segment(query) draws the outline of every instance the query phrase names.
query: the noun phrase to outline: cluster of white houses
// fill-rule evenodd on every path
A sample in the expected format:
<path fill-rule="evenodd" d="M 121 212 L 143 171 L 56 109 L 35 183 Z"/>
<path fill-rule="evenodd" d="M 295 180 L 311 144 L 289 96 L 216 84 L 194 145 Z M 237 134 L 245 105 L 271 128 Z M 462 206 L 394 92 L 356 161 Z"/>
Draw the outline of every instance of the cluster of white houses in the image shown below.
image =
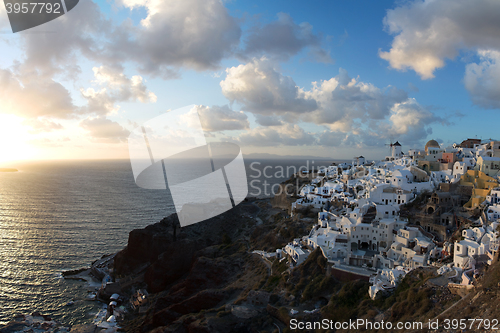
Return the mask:
<path fill-rule="evenodd" d="M 461 276 L 463 284 L 471 283 L 471 273 L 478 262 L 490 263 L 499 246 L 497 227 L 500 217 L 500 187 L 490 189 L 492 182 L 500 179 L 500 141 L 493 141 L 483 144 L 478 139 L 467 139 L 459 145 L 443 148 L 434 140 L 429 141 L 423 150 L 412 150 L 403 155 L 399 142 L 391 144 L 391 154 L 384 161 L 367 163 L 363 156 L 354 158 L 351 165 L 343 164 L 320 170 L 314 180 L 300 189 L 299 198 L 292 205 L 292 213 L 307 206 L 319 209 L 318 222 L 307 235 L 288 244 L 284 250 L 296 265 L 302 263 L 313 250 L 319 247 L 332 268 L 364 270 L 371 275 L 373 286 L 369 293 L 374 298 L 379 291 L 393 288 L 402 276 L 412 269 L 429 265 L 433 261 L 453 253 L 453 264 L 449 265 L 455 272 L 455 276 Z M 423 190 L 434 191 L 443 183 L 453 184 L 463 182 L 472 182 L 469 178 L 474 173 L 482 176 L 473 183 L 490 184 L 483 188 L 479 188 L 473 194 L 484 208 L 485 216 L 478 221 L 478 226 L 462 231 L 463 240 L 452 244 L 435 242 L 434 236 L 421 227 L 410 226 L 398 217 L 400 206 L 410 202 Z M 485 192 L 489 193 L 483 198 L 478 195 Z"/>

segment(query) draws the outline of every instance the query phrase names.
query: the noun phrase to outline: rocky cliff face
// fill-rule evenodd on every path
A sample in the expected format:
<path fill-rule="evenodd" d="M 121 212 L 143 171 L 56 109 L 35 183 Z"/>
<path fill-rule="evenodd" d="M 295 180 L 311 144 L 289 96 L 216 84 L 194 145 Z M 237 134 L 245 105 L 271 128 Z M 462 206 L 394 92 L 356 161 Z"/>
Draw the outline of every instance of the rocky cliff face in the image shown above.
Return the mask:
<path fill-rule="evenodd" d="M 116 255 L 114 264 L 115 272 L 119 275 L 129 274 L 140 266 L 147 262 L 151 263 L 155 262 L 160 254 L 163 253 L 173 246 L 172 225 L 175 221 L 175 215 L 164 219 L 160 222 L 142 229 L 137 229 L 130 232 L 127 247 Z"/>
<path fill-rule="evenodd" d="M 216 217 L 186 227 L 180 228 L 176 213 L 155 224 L 142 229 L 137 229 L 130 232 L 127 247 L 116 255 L 114 268 L 117 275 L 124 275 L 129 274 L 140 268 L 146 263 L 151 264 L 149 275 L 155 280 L 158 276 L 154 272 L 170 274 L 174 276 L 182 275 L 191 265 L 196 251 L 212 245 L 221 243 L 224 237 L 235 239 L 241 236 L 244 225 L 252 222 L 251 216 L 257 212 L 258 208 L 250 203 L 242 203 L 236 207 Z M 176 236 L 174 241 L 174 225 L 176 229 Z"/>
<path fill-rule="evenodd" d="M 261 274 L 265 274 L 268 270 L 258 255 L 249 253 L 248 241 L 257 221 L 255 217 L 262 210 L 254 201 L 242 203 L 226 213 L 194 225 L 183 228 L 178 228 L 178 221 L 175 215 L 170 216 L 155 224 L 142 229 L 134 230 L 130 233 L 127 247 L 116 255 L 114 268 L 117 276 L 136 279 L 140 270 L 144 273 L 143 283 L 147 284 L 147 289 L 150 294 L 149 310 L 144 314 L 137 317 L 128 324 L 127 331 L 147 332 L 152 331 L 168 331 L 174 327 L 181 332 L 188 327 L 195 327 L 201 332 L 206 331 L 206 322 L 200 322 L 196 316 L 203 310 L 216 309 L 237 298 L 250 286 L 256 283 Z M 176 236 L 174 241 L 173 226 L 177 226 Z M 249 277 L 251 282 L 239 280 Z"/>
<path fill-rule="evenodd" d="M 475 289 L 460 301 L 460 297 L 452 294 L 447 286 L 436 284 L 436 268 L 417 269 L 408 274 L 393 294 L 387 298 L 373 301 L 368 296 L 368 282 L 358 281 L 339 282 L 325 270 L 326 262 L 320 251 L 312 252 L 304 263 L 292 270 L 286 262 L 271 258 L 266 260 L 251 251 L 256 250 L 274 251 L 293 239 L 306 234 L 315 220 L 309 221 L 299 211 L 293 219 L 280 209 L 271 206 L 268 200 L 258 200 L 241 204 L 225 214 L 190 227 L 178 229 L 175 241 L 172 228 L 177 221 L 173 215 L 152 226 L 130 233 L 128 246 L 116 256 L 115 272 L 136 282 L 135 288 L 147 287 L 149 293 L 147 309 L 141 313 L 134 312 L 123 325 L 126 332 L 258 332 L 279 330 L 284 331 L 290 322 L 292 309 L 300 311 L 294 317 L 302 321 L 319 321 L 327 319 L 337 322 L 352 319 L 366 319 L 372 321 L 426 321 L 441 314 L 442 318 L 472 318 L 498 318 L 499 311 L 494 304 L 500 304 L 500 261 L 490 267 Z"/>

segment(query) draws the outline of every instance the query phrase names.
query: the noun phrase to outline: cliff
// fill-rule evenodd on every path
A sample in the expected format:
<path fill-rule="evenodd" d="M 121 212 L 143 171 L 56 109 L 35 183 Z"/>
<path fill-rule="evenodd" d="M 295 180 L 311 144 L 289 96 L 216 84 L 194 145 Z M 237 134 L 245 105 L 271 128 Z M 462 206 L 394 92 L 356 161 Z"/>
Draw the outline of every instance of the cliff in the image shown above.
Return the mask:
<path fill-rule="evenodd" d="M 181 229 L 177 227 L 174 241 L 174 227 L 178 222 L 174 214 L 147 228 L 135 230 L 130 233 L 127 247 L 116 255 L 114 270 L 123 285 L 122 293 L 131 295 L 134 290 L 145 287 L 150 294 L 147 305 L 132 312 L 126 319 L 124 327 L 127 332 L 210 332 L 219 331 L 260 332 L 264 330 L 273 331 L 278 324 L 281 330 L 287 326 L 274 316 L 276 311 L 288 312 L 281 307 L 290 305 L 294 297 L 286 295 L 293 293 L 298 297 L 306 288 L 309 302 L 316 302 L 319 294 L 306 280 L 308 273 L 302 269 L 289 276 L 286 263 L 273 258 L 269 260 L 251 252 L 255 250 L 266 250 L 273 251 L 284 246 L 294 238 L 307 232 L 309 225 L 292 220 L 283 210 L 272 206 L 269 199 L 259 199 L 244 202 L 224 214 L 200 223 Z M 323 275 L 324 271 L 319 265 L 324 264 L 315 253 L 305 266 L 316 276 Z M 327 288 L 326 294 L 332 290 Z M 274 305 L 268 308 L 268 303 Z"/>
<path fill-rule="evenodd" d="M 300 321 L 319 321 L 326 319 L 338 322 L 360 319 L 372 321 L 420 321 L 426 323 L 429 319 L 480 318 L 491 320 L 500 316 L 500 262 L 489 267 L 469 294 L 456 295 L 452 289 L 441 283 L 434 267 L 417 269 L 409 273 L 389 297 L 371 300 L 368 295 L 368 283 L 360 280 L 340 282 L 328 271 L 326 260 L 319 251 L 312 252 L 304 263 L 293 269 L 284 261 L 271 257 L 266 259 L 251 251 L 260 250 L 272 252 L 296 238 L 306 234 L 315 222 L 297 215 L 293 219 L 281 209 L 272 205 L 270 199 L 260 199 L 242 203 L 224 214 L 195 225 L 177 230 L 174 237 L 174 226 L 177 222 L 175 214 L 152 226 L 130 232 L 128 246 L 115 257 L 115 273 L 124 280 L 134 280 L 122 292 L 145 287 L 150 293 L 147 305 L 130 313 L 123 326 L 126 332 L 291 332 L 290 319 L 294 318 Z"/>

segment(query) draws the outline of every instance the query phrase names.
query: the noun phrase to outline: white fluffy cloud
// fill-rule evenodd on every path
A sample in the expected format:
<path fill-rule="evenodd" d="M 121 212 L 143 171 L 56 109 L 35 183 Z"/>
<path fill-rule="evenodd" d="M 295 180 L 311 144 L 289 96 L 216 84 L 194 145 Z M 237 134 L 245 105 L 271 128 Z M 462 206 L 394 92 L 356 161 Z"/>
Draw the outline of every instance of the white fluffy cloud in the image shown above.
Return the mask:
<path fill-rule="evenodd" d="M 6 113 L 15 114 L 21 117 L 28 118 L 47 117 L 63 119 L 73 117 L 76 108 L 73 104 L 69 91 L 59 83 L 49 78 L 38 75 L 36 72 L 28 75 L 23 75 L 7 69 L 0 69 L 0 113 Z"/>
<path fill-rule="evenodd" d="M 372 119 L 363 124 L 355 120 L 336 127 L 329 126 L 329 130 L 324 131 L 318 135 L 318 140 L 320 145 L 329 146 L 354 146 L 358 147 L 367 146 L 382 146 L 387 142 L 397 140 L 402 142 L 406 145 L 418 144 L 420 140 L 425 139 L 428 135 L 432 134 L 432 127 L 429 125 L 438 122 L 446 125 L 446 121 L 436 116 L 432 112 L 421 106 L 414 98 L 409 98 L 400 103 L 396 103 L 391 107 L 390 112 L 386 119 Z"/>
<path fill-rule="evenodd" d="M 80 1 L 76 9 L 57 19 L 40 26 L 31 29 L 31 33 L 19 33 L 25 53 L 25 58 L 20 65 L 23 71 L 28 72 L 36 70 L 44 75 L 51 76 L 58 73 L 66 76 L 73 77 L 80 73 L 79 62 L 75 60 L 78 56 L 82 55 L 88 59 L 113 64 L 114 60 L 104 56 L 104 40 L 112 36 L 113 28 L 112 23 L 106 20 L 99 7 L 94 1 Z M 45 31 L 53 31 L 56 33 L 45 33 Z"/>
<path fill-rule="evenodd" d="M 398 103 L 393 106 L 391 110 L 391 115 L 389 119 L 392 127 L 388 131 L 388 135 L 391 137 L 396 137 L 399 139 L 413 142 L 419 139 L 423 138 L 432 133 L 432 129 L 428 126 L 432 123 L 437 121 L 442 122 L 444 121 L 422 107 L 415 99 L 411 98 L 402 103 Z"/>
<path fill-rule="evenodd" d="M 107 19 L 96 2 L 90 0 L 79 2 L 77 10 L 73 10 L 58 19 L 32 29 L 33 33 L 19 34 L 25 57 L 20 64 L 23 71 L 28 72 L 36 70 L 42 74 L 52 77 L 57 74 L 67 77 L 75 78 L 81 70 L 76 58 L 82 56 L 91 61 L 108 66 L 130 62 L 135 63 L 142 73 L 167 77 L 176 77 L 179 67 L 185 67 L 198 70 L 212 69 L 218 67 L 221 60 L 232 53 L 240 41 L 241 30 L 235 19 L 229 15 L 222 2 L 218 0 L 193 0 L 181 1 L 171 0 L 165 1 L 147 0 L 141 1 L 117 0 L 118 5 L 133 9 L 139 7 L 146 7 L 147 15 L 140 26 L 134 26 L 128 19 L 119 25 Z M 0 27 L 5 25 L 5 21 L 0 21 Z M 58 33 L 43 33 L 51 30 Z"/>
<path fill-rule="evenodd" d="M 435 70 L 444 66 L 446 59 L 454 59 L 461 49 L 483 50 L 500 50 L 500 2 L 496 0 L 415 0 L 387 12 L 384 22 L 389 33 L 396 35 L 388 52 L 380 52 L 380 57 L 388 61 L 391 67 L 400 70 L 411 69 L 418 73 L 423 79 L 433 78 Z"/>
<path fill-rule="evenodd" d="M 365 122 L 372 120 L 382 120 L 389 116 L 392 107 L 397 103 L 401 103 L 408 98 L 406 92 L 390 86 L 382 89 L 354 78 L 350 78 L 346 70 L 340 69 L 339 75 L 330 79 L 319 82 L 313 82 L 311 90 L 306 90 L 297 86 L 292 77 L 282 75 L 268 59 L 254 59 L 247 64 L 227 69 L 227 78 L 221 82 L 222 92 L 231 102 L 236 101 L 243 105 L 243 110 L 256 114 L 256 121 L 263 126 L 276 126 L 283 122 L 293 123 L 301 120 L 321 125 L 328 125 L 331 129 L 346 132 L 352 130 L 355 121 Z"/>
<path fill-rule="evenodd" d="M 125 57 L 138 63 L 143 72 L 150 74 L 162 73 L 165 77 L 171 75 L 177 69 L 170 66 L 181 66 L 201 70 L 217 68 L 221 59 L 228 55 L 239 44 L 241 30 L 235 19 L 229 15 L 228 11 L 220 0 L 188 0 L 184 1 L 170 0 L 120 0 L 118 3 L 132 9 L 138 7 L 145 7 L 148 14 L 138 27 L 127 25 L 121 27 L 122 32 L 117 35 L 112 42 L 113 46 L 108 50 L 119 59 Z"/>
<path fill-rule="evenodd" d="M 351 78 L 345 70 L 341 69 L 338 75 L 328 80 L 313 82 L 310 90 L 299 88 L 291 77 L 282 75 L 269 60 L 264 58 L 253 60 L 247 64 L 227 69 L 228 76 L 221 83 L 222 91 L 227 98 L 242 104 L 244 110 L 255 114 L 256 122 L 263 127 L 251 130 L 241 135 L 240 140 L 242 144 L 263 145 L 297 145 L 318 142 L 322 145 L 372 145 L 375 141 L 382 145 L 385 139 L 397 138 L 413 143 L 425 138 L 432 130 L 430 124 L 443 121 L 413 99 L 409 99 L 406 92 L 391 86 L 380 88 L 356 78 Z M 297 126 L 292 124 L 302 122 L 317 125 L 328 130 L 317 134 L 307 133 Z"/>
<path fill-rule="evenodd" d="M 321 47 L 321 34 L 312 32 L 312 26 L 306 22 L 298 24 L 287 14 L 279 13 L 276 21 L 249 29 L 247 36 L 241 46 L 242 31 L 237 18 L 231 16 L 221 0 L 114 0 L 116 8 L 130 10 L 145 9 L 146 16 L 139 25 L 134 25 L 130 19 L 118 25 L 104 15 L 96 1 L 80 1 L 77 10 L 73 10 L 64 16 L 33 29 L 33 31 L 57 31 L 57 39 L 50 33 L 20 34 L 26 57 L 21 64 L 25 71 L 39 70 L 45 75 L 63 74 L 69 76 L 77 76 L 81 69 L 74 59 L 80 56 L 107 66 L 130 62 L 136 65 L 141 73 L 149 75 L 158 75 L 168 78 L 177 77 L 180 67 L 198 70 L 212 70 L 219 67 L 221 60 L 236 53 L 243 57 L 266 54 L 282 59 L 289 58 L 307 47 L 316 61 L 331 62 L 330 54 Z"/>
<path fill-rule="evenodd" d="M 485 108 L 500 108 L 500 51 L 479 51 L 480 59 L 480 63 L 472 63 L 467 65 L 464 79 L 465 87 L 469 92 L 474 103 Z"/>
<path fill-rule="evenodd" d="M 319 107 L 314 111 L 304 115 L 301 119 L 318 124 L 327 125 L 332 129 L 346 132 L 351 130 L 354 122 L 358 120 L 362 122 L 366 122 L 373 119 L 380 120 L 386 118 L 389 114 L 391 108 L 394 104 L 402 102 L 407 99 L 407 95 L 405 91 L 390 86 L 383 89 L 377 87 L 370 83 L 363 82 L 355 78 L 350 78 L 346 70 L 340 69 L 339 74 L 337 76 L 319 83 L 313 82 L 312 90 L 305 92 L 306 98 L 316 100 Z"/>
<path fill-rule="evenodd" d="M 262 115 L 283 114 L 288 112 L 297 113 L 311 111 L 317 108 L 317 104 L 314 100 L 305 98 L 304 91 L 297 86 L 291 77 L 285 76 L 278 72 L 273 65 L 273 63 L 265 58 L 254 59 L 249 63 L 226 69 L 227 75 L 226 79 L 220 83 L 223 93 L 231 102 L 236 101 L 244 105 L 243 110 Z"/>
<path fill-rule="evenodd" d="M 110 120 L 103 117 L 97 117 L 95 118 L 87 118 L 80 122 L 80 126 L 84 129 L 89 132 L 90 136 L 98 142 L 110 143 L 114 143 L 125 142 L 130 134 L 131 133 L 116 122 Z"/>
<path fill-rule="evenodd" d="M 81 109 L 81 113 L 87 114 L 92 113 L 99 115 L 106 115 L 118 111 L 118 107 L 114 103 L 121 102 L 133 102 L 138 101 L 144 103 L 156 103 L 157 97 L 153 92 L 149 92 L 142 77 L 137 75 L 129 78 L 124 75 L 121 68 L 109 67 L 102 66 L 93 68 L 96 83 L 103 87 L 97 91 L 93 88 L 81 89 L 81 94 L 87 101 L 87 105 Z"/>
<path fill-rule="evenodd" d="M 101 66 L 93 68 L 94 75 L 98 84 L 106 84 L 113 89 L 117 89 L 117 98 L 120 100 L 137 100 L 143 103 L 150 102 L 156 102 L 157 98 L 155 94 L 151 92 L 149 92 L 143 82 L 143 77 L 136 75 L 129 79 L 122 72 L 122 68 L 117 68 Z"/>

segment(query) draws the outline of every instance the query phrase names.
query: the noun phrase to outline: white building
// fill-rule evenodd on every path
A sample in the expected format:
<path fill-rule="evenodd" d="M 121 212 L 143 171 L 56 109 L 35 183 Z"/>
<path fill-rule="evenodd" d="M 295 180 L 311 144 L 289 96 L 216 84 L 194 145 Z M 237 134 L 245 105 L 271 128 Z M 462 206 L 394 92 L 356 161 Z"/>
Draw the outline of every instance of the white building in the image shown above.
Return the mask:
<path fill-rule="evenodd" d="M 428 265 L 427 264 L 433 249 L 435 248 L 435 244 L 430 239 L 423 235 L 418 228 L 408 227 L 398 228 L 396 235 L 393 238 L 389 248 L 374 257 L 374 267 L 391 268 L 401 266 L 411 268 L 415 268 Z"/>
<path fill-rule="evenodd" d="M 295 263 L 297 265 L 298 265 L 305 261 L 310 253 L 309 252 L 309 251 L 304 249 L 299 245 L 290 243 L 285 246 L 285 251 Z"/>
<path fill-rule="evenodd" d="M 395 288 L 408 272 L 409 270 L 402 268 L 404 267 L 399 266 L 394 269 L 380 269 L 377 271 L 377 275 L 370 278 L 370 281 L 373 285 L 369 289 L 369 295 L 374 301 L 376 298 L 378 293 L 383 292 L 390 291 Z"/>
<path fill-rule="evenodd" d="M 458 161 L 454 163 L 452 171 L 453 178 L 456 180 L 459 180 L 463 174 L 464 175 L 468 170 L 468 168 L 465 162 L 459 161 Z"/>
<path fill-rule="evenodd" d="M 490 193 L 486 198 L 486 201 L 490 204 L 492 205 L 500 203 L 500 187 L 498 187 L 493 189 L 492 189 Z"/>
<path fill-rule="evenodd" d="M 352 165 L 355 166 L 361 166 L 365 164 L 365 160 L 364 156 L 360 156 L 358 157 L 354 157 L 352 161 Z"/>
<path fill-rule="evenodd" d="M 466 270 L 465 269 L 473 268 L 479 255 L 486 255 L 487 263 L 491 264 L 495 254 L 498 250 L 499 242 L 497 228 L 499 224 L 496 221 L 487 226 L 471 228 L 462 231 L 462 235 L 464 239 L 454 244 L 454 265 L 459 268 Z"/>
<path fill-rule="evenodd" d="M 348 252 L 348 235 L 347 235 L 341 231 L 334 230 L 330 227 L 322 227 L 318 226 L 314 228 L 310 234 L 306 239 L 307 245 L 313 249 L 320 248 L 327 259 L 337 259 L 346 257 Z"/>
<path fill-rule="evenodd" d="M 475 262 L 472 256 L 476 255 L 485 254 L 484 246 L 482 246 L 478 243 L 472 240 L 468 239 L 464 239 L 459 242 L 455 242 L 454 247 L 454 265 L 462 269 L 467 269 L 472 267 Z"/>

